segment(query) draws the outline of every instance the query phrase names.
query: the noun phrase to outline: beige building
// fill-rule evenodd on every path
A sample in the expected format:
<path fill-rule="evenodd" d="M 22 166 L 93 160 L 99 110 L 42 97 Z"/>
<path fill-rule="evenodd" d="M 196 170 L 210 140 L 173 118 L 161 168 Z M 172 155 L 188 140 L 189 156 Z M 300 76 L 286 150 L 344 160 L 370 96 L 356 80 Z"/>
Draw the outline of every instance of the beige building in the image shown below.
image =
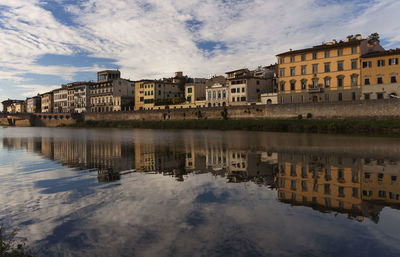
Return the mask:
<path fill-rule="evenodd" d="M 81 113 L 90 112 L 90 86 L 94 84 L 93 82 L 75 82 L 67 85 L 68 91 L 68 107 L 70 112 L 73 113 Z"/>
<path fill-rule="evenodd" d="M 371 52 L 361 56 L 362 66 L 361 65 L 362 83 L 362 90 L 361 99 L 365 100 L 376 99 L 400 98 L 400 66 L 399 62 L 400 56 L 400 48 L 395 50 Z"/>
<path fill-rule="evenodd" d="M 53 92 L 49 92 L 41 95 L 41 112 L 44 113 L 52 113 L 53 111 Z"/>
<path fill-rule="evenodd" d="M 134 100 L 134 82 L 124 79 L 120 79 L 120 71 L 114 71 L 107 70 L 98 73 L 98 82 L 90 85 L 90 107 L 91 112 L 108 112 L 129 110 L 133 110 Z"/>
<path fill-rule="evenodd" d="M 285 52 L 277 55 L 279 63 L 278 65 L 279 89 L 279 103 L 297 103 L 320 102 L 343 101 L 354 101 L 360 99 L 361 89 L 361 79 L 360 81 L 361 69 L 360 64 L 362 56 L 370 52 L 381 51 L 385 50 L 379 45 L 379 41 L 372 38 L 368 39 L 362 39 L 361 35 L 347 37 L 346 41 L 335 41 L 329 42 L 309 48 Z"/>
<path fill-rule="evenodd" d="M 226 73 L 227 85 L 229 89 L 229 105 L 233 106 L 238 105 L 242 105 L 255 104 L 261 100 L 261 93 L 268 93 L 268 84 L 264 71 L 260 71 L 258 76 L 255 71 L 251 71 L 247 69 L 240 69 L 233 71 Z"/>
<path fill-rule="evenodd" d="M 26 109 L 27 113 L 32 113 L 41 112 L 41 98 L 38 94 L 38 96 L 30 97 L 26 99 Z"/>
<path fill-rule="evenodd" d="M 64 87 L 54 90 L 53 91 L 53 97 L 54 105 L 53 112 L 58 113 L 65 113 L 69 112 L 68 103 L 68 91 L 67 87 L 63 86 Z"/>

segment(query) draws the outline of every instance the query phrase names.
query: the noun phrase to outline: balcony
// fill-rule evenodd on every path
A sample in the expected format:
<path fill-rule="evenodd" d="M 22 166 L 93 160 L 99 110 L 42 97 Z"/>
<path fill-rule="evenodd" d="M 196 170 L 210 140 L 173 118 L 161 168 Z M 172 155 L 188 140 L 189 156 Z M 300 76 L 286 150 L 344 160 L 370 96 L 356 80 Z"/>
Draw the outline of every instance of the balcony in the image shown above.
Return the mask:
<path fill-rule="evenodd" d="M 324 92 L 324 89 L 322 84 L 314 85 L 310 84 L 308 87 L 309 94 L 310 93 L 320 93 Z"/>

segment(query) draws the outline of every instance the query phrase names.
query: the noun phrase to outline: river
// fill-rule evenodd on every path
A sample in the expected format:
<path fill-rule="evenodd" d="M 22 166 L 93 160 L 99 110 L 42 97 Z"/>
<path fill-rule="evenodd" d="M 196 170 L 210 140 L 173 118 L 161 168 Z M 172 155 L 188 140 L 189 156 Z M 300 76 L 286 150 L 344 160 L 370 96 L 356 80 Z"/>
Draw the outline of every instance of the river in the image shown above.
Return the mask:
<path fill-rule="evenodd" d="M 17 229 L 19 238 L 26 238 L 26 244 L 36 256 L 362 256 L 400 256 L 400 139 L 328 135 L 227 131 L 43 128 L 0 128 L 0 221 L 6 229 Z"/>

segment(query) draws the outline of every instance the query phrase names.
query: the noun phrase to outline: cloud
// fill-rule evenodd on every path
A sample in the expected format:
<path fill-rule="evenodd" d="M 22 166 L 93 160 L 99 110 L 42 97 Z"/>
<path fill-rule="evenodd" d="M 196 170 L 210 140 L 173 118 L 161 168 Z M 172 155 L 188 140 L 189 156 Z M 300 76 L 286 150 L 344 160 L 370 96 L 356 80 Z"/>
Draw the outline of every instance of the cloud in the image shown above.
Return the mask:
<path fill-rule="evenodd" d="M 310 0 L 293 1 L 241 0 L 230 1 L 218 0 L 189 0 L 185 1 L 159 0 L 135 1 L 121 0 L 95 0 L 71 2 L 61 0 L 51 3 L 34 0 L 0 1 L 0 64 L 0 78 L 9 80 L 10 85 L 27 84 L 24 74 L 31 73 L 58 76 L 61 80 L 79 80 L 79 72 L 93 72 L 93 79 L 95 72 L 107 67 L 94 64 L 82 67 L 73 63 L 67 65 L 48 65 L 36 63 L 45 55 L 74 56 L 84 53 L 89 58 L 102 58 L 113 59 L 112 63 L 105 64 L 119 67 L 123 76 L 133 79 L 166 77 L 172 75 L 174 71 L 181 70 L 190 76 L 205 77 L 243 67 L 255 68 L 259 65 L 267 65 L 276 61 L 275 55 L 291 48 L 295 49 L 312 46 L 333 39 L 343 39 L 349 34 L 361 33 L 365 36 L 373 32 L 378 32 L 387 43 L 387 47 L 397 47 L 400 42 L 400 25 L 392 20 L 400 9 L 400 2 L 395 0 L 347 1 L 332 1 Z"/>

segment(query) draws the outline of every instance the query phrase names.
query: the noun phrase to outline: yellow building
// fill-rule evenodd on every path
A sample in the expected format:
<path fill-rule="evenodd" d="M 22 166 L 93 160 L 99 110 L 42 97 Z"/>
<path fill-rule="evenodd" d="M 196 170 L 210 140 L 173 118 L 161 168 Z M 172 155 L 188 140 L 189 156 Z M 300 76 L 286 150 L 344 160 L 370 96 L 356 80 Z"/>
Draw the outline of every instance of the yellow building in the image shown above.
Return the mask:
<path fill-rule="evenodd" d="M 398 98 L 400 95 L 400 80 L 399 82 L 400 68 L 399 62 L 400 56 L 400 48 L 395 50 L 391 50 L 368 53 L 362 56 L 361 57 L 362 64 L 361 68 L 362 80 L 362 92 L 361 99 L 367 100 L 374 99 L 379 99 Z"/>
<path fill-rule="evenodd" d="M 141 80 L 135 82 L 135 110 L 141 110 L 164 109 L 168 105 L 183 103 L 185 103 L 184 92 L 184 88 L 177 83 L 161 80 Z"/>
<path fill-rule="evenodd" d="M 277 55 L 278 59 L 278 75 L 279 79 L 278 86 L 279 94 L 278 98 L 279 103 L 296 103 L 319 102 L 346 101 L 359 100 L 361 92 L 361 83 L 360 79 L 361 69 L 360 64 L 361 56 L 370 52 L 385 51 L 380 45 L 378 40 L 362 39 L 361 35 L 347 37 L 346 41 L 341 41 L 337 42 L 336 40 L 309 48 L 297 50 L 292 50 Z"/>
<path fill-rule="evenodd" d="M 52 92 L 48 92 L 43 94 L 41 100 L 41 112 L 46 113 L 52 113 L 53 111 L 53 107 L 54 103 L 53 98 L 53 94 Z"/>

